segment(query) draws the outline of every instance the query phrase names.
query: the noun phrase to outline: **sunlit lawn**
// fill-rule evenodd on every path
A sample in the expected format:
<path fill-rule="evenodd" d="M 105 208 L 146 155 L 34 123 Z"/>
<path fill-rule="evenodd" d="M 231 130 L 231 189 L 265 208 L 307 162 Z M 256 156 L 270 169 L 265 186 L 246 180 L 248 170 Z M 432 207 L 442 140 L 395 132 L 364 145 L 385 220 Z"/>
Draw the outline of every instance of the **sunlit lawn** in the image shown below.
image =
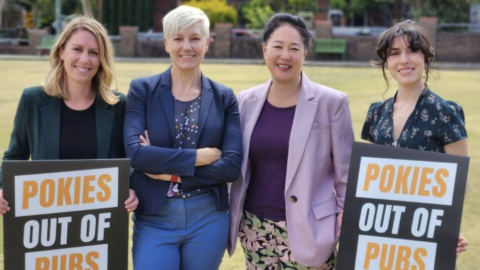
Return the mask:
<path fill-rule="evenodd" d="M 480 71 L 453 71 L 441 70 L 436 74 L 439 78 L 429 83 L 431 89 L 445 98 L 457 101 L 465 109 L 467 127 L 469 134 L 469 146 L 471 159 L 469 177 L 469 182 L 462 223 L 462 232 L 469 241 L 469 250 L 458 258 L 458 270 L 478 270 L 480 265 L 480 240 L 477 236 L 480 229 L 480 217 L 479 213 L 480 199 L 480 152 L 475 151 L 480 148 L 480 111 L 479 106 L 480 96 L 479 85 Z M 385 87 L 380 72 L 372 68 L 305 67 L 304 71 L 313 81 L 330 86 L 346 92 L 349 96 L 356 137 L 359 141 L 360 130 L 367 110 L 371 102 L 381 100 Z M 4 152 L 8 144 L 14 116 L 20 94 L 25 87 L 38 85 L 43 81 L 47 71 L 48 61 L 26 61 L 0 60 L 0 153 Z M 229 65 L 203 64 L 202 69 L 204 74 L 212 79 L 230 87 L 237 93 L 252 86 L 265 82 L 268 78 L 268 71 L 266 67 L 261 65 Z M 142 63 L 118 63 L 116 66 L 119 90 L 125 94 L 128 90 L 129 82 L 134 78 L 152 75 L 167 69 L 168 64 Z M 225 257 L 221 267 L 222 270 L 245 269 L 241 247 L 237 246 L 237 252 L 233 258 Z M 385 96 L 389 97 L 396 90 L 393 85 Z M 0 256 L 0 270 L 3 270 L 3 256 Z M 1 241 L 3 242 L 3 231 L 0 230 Z M 0 245 L 0 253 L 3 253 L 3 245 Z"/>

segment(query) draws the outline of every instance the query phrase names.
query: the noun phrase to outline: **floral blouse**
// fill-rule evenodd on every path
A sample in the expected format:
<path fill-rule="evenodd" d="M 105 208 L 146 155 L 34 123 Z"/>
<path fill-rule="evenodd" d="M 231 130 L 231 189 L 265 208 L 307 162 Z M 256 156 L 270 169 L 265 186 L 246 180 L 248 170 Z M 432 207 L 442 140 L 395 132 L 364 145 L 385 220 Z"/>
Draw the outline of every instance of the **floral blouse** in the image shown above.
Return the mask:
<path fill-rule="evenodd" d="M 402 131 L 400 136 L 396 141 L 393 137 L 393 109 L 396 96 L 385 101 L 373 103 L 370 107 L 364 124 L 361 136 L 364 139 L 377 144 L 428 151 L 445 153 L 444 146 L 468 137 L 465 127 L 464 113 L 461 107 L 454 102 L 446 101 L 425 87 L 417 102 L 412 113 L 408 118 Z"/>

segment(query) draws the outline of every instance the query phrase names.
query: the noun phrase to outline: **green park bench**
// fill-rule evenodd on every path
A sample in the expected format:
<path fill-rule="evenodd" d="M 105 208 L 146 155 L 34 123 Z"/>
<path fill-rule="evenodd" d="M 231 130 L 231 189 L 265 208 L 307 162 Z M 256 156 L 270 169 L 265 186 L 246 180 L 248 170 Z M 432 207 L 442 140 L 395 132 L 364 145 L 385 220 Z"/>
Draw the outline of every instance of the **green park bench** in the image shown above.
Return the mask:
<path fill-rule="evenodd" d="M 56 42 L 57 38 L 56 36 L 43 36 L 41 40 L 41 42 L 39 46 L 37 46 L 37 49 L 39 52 L 40 53 L 44 51 L 50 51 L 50 50 Z"/>
<path fill-rule="evenodd" d="M 315 39 L 315 50 L 314 50 L 316 54 L 319 53 L 340 54 L 342 55 L 342 59 L 344 62 L 346 58 L 347 44 L 347 40 L 345 39 L 332 39 L 318 38 L 320 39 Z"/>

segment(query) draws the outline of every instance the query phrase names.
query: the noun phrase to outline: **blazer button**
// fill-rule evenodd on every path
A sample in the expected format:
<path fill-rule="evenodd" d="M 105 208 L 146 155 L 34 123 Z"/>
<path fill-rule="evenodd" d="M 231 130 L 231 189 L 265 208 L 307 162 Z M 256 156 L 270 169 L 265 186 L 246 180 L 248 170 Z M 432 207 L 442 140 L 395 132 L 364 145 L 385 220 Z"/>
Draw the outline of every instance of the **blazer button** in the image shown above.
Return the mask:
<path fill-rule="evenodd" d="M 289 199 L 290 202 L 295 203 L 298 201 L 297 197 L 295 196 L 290 196 Z"/>

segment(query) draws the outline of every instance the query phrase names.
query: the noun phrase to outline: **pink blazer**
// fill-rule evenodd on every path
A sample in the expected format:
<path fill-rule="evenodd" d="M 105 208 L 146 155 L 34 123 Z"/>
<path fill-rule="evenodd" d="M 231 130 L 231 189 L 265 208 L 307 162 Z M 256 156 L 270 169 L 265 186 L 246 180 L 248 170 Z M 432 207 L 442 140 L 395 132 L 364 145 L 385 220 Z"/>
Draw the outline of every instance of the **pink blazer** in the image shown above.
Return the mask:
<path fill-rule="evenodd" d="M 294 256 L 299 263 L 308 266 L 318 266 L 324 264 L 334 249 L 337 242 L 336 233 L 336 214 L 343 209 L 352 146 L 354 139 L 350 113 L 346 94 L 328 87 L 313 83 L 303 73 L 301 90 L 298 99 L 289 144 L 289 152 L 287 164 L 286 183 L 284 194 L 286 205 L 286 221 L 288 229 L 289 241 Z M 266 83 L 241 92 L 238 96 L 243 143 L 243 160 L 240 178 L 231 184 L 230 197 L 230 227 L 229 250 L 230 256 L 234 252 L 237 240 L 239 225 L 242 217 L 246 191 L 250 180 L 249 151 L 251 135 L 264 104 L 271 82 L 271 79 Z"/>

